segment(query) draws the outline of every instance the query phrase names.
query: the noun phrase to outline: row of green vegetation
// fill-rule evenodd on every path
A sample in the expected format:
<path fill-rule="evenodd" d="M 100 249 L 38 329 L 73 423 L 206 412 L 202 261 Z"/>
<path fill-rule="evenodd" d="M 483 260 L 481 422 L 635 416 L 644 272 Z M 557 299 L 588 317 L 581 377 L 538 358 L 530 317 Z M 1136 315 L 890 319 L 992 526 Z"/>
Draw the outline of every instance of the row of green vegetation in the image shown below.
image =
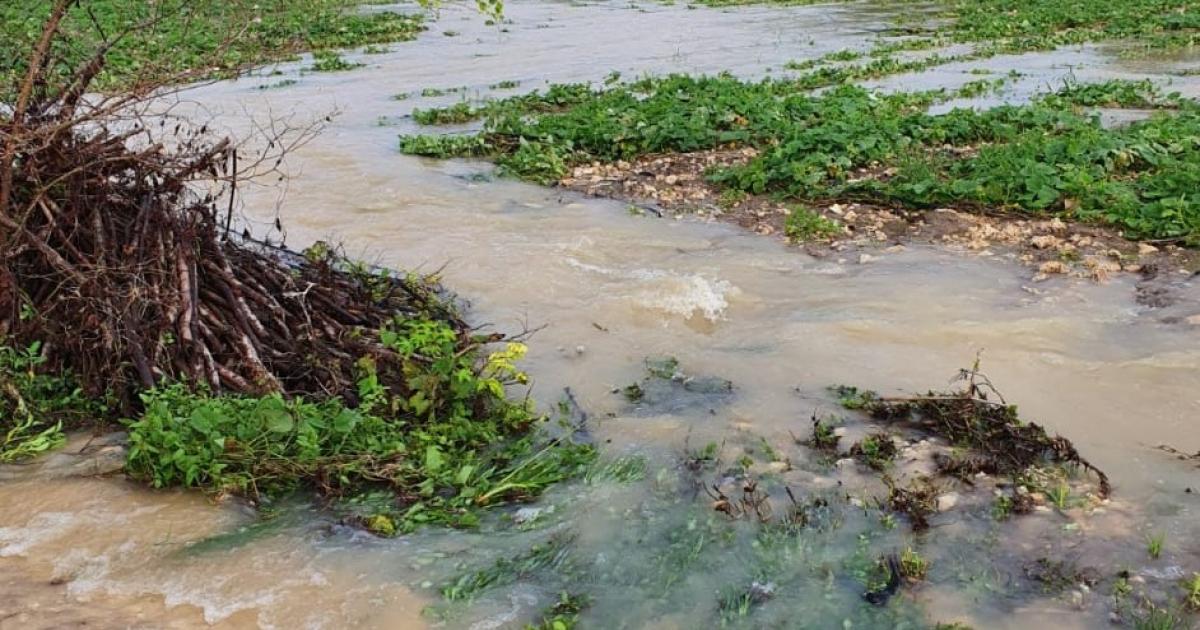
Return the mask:
<path fill-rule="evenodd" d="M 994 53 L 1011 53 L 1053 49 L 1059 46 L 1113 40 L 1126 40 L 1137 50 L 1188 49 L 1200 43 L 1200 10 L 1190 0 L 936 0 L 932 3 L 915 0 L 896 0 L 886 5 L 898 5 L 894 35 L 916 36 L 906 44 L 911 49 L 951 43 L 974 43 Z M 756 4 L 800 5 L 821 3 L 816 0 L 695 0 L 698 5 L 717 6 Z"/>
<path fill-rule="evenodd" d="M 119 421 L 130 433 L 126 473 L 158 487 L 183 486 L 266 501 L 303 488 L 333 499 L 348 515 L 376 533 L 390 535 L 430 523 L 462 527 L 474 526 L 482 509 L 534 498 L 555 482 L 593 472 L 594 447 L 550 437 L 530 400 L 511 400 L 506 389 L 526 382 L 514 364 L 526 350 L 517 342 L 487 354 L 480 339 L 465 338 L 438 318 L 399 318 L 380 334 L 384 346 L 400 360 L 407 391 L 402 394 L 383 385 L 372 360 L 361 359 L 355 400 L 290 398 L 275 394 L 261 396 L 215 395 L 176 382 L 143 392 L 139 416 Z M 64 443 L 66 431 L 102 424 L 114 408 L 84 394 L 67 373 L 47 367 L 40 344 L 21 349 L 0 345 L 0 463 L 39 455 Z"/>
<path fill-rule="evenodd" d="M 935 32 L 957 42 L 988 42 L 990 46 L 1005 52 L 1019 52 L 1051 49 L 1063 45 L 1110 40 L 1130 40 L 1143 49 L 1174 49 L 1191 47 L 1200 42 L 1200 8 L 1188 0 L 994 0 L 938 0 L 943 7 L 936 17 L 948 19 L 948 25 Z M 922 17 L 909 18 L 926 20 Z"/>
<path fill-rule="evenodd" d="M 726 75 L 698 78 L 674 75 L 592 90 L 579 86 L 558 86 L 546 92 L 486 103 L 470 114 L 486 116 L 482 131 L 472 135 L 421 135 L 401 138 L 401 149 L 406 153 L 439 157 L 488 156 L 509 173 L 544 184 L 557 181 L 574 165 L 630 159 L 653 153 L 695 151 L 728 146 L 751 146 L 762 152 L 746 165 L 717 170 L 709 177 L 729 190 L 773 195 L 805 202 L 851 200 L 911 208 L 953 206 L 965 209 L 996 209 L 1038 216 L 1056 216 L 1112 224 L 1135 238 L 1200 240 L 1200 106 L 1176 95 L 1165 95 L 1149 82 L 1113 81 L 1092 86 L 1070 83 L 1027 104 L 929 114 L 929 105 L 953 95 L 942 92 L 882 94 L 845 84 L 814 95 L 788 80 L 742 81 Z M 1163 110 L 1143 121 L 1107 129 L 1090 106 L 1156 106 Z M 427 110 L 418 117 L 434 123 L 462 109 L 456 105 L 448 110 Z"/>
<path fill-rule="evenodd" d="M 100 38 L 120 38 L 107 55 L 107 63 L 97 86 L 116 89 L 191 72 L 195 78 L 226 74 L 248 66 L 288 58 L 302 51 L 334 49 L 413 39 L 423 28 L 421 16 L 386 11 L 360 12 L 358 0 L 165 0 L 156 2 L 117 0 L 85 0 L 70 9 L 63 30 L 70 35 L 55 42 L 55 50 L 72 68 L 81 65 L 97 50 Z M 0 3 L 0 39 L 9 51 L 32 51 L 54 1 L 50 0 L 25 0 Z M 0 59 L 0 84 L 11 84 L 10 77 L 20 75 L 26 57 L 25 53 Z"/>

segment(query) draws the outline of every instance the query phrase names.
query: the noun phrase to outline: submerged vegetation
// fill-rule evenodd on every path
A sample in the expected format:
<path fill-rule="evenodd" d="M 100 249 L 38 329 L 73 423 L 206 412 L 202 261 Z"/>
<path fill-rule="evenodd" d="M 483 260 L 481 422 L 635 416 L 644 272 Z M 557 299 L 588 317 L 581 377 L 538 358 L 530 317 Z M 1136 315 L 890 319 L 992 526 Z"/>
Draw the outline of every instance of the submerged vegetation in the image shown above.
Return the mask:
<path fill-rule="evenodd" d="M 413 39 L 423 28 L 421 15 L 387 11 L 357 12 L 357 0 L 261 0 L 256 2 L 209 0 L 170 0 L 150 2 L 115 0 L 86 0 L 67 12 L 61 29 L 65 35 L 55 43 L 55 52 L 62 56 L 62 67 L 79 68 L 105 41 L 115 40 L 94 86 L 106 90 L 150 86 L 163 79 L 196 79 L 229 74 L 256 64 L 288 58 L 302 51 L 316 51 Z M 7 85 L 25 70 L 24 51 L 32 50 L 54 2 L 50 0 L 25 0 L 0 4 L 0 37 L 9 51 L 23 51 L 0 60 L 0 84 Z"/>
<path fill-rule="evenodd" d="M 983 111 L 960 108 L 940 115 L 925 111 L 940 95 L 936 93 L 880 94 L 847 84 L 813 95 L 784 80 L 746 82 L 728 76 L 704 77 L 671 76 L 639 81 L 594 92 L 570 91 L 574 98 L 545 110 L 545 95 L 536 94 L 493 102 L 476 111 L 486 117 L 483 130 L 475 135 L 405 137 L 400 144 L 404 152 L 441 157 L 464 155 L 493 157 L 503 170 L 534 181 L 552 184 L 576 165 L 632 159 L 646 154 L 691 152 L 739 144 L 760 150 L 747 164 L 715 170 L 709 178 L 726 189 L 756 194 L 768 193 L 812 204 L 846 200 L 904 208 L 955 207 L 968 210 L 999 210 L 1035 216 L 1054 216 L 1113 225 L 1132 238 L 1180 239 L 1195 243 L 1200 239 L 1200 201 L 1195 192 L 1200 176 L 1200 148 L 1188 139 L 1200 135 L 1200 108 L 1192 102 L 1162 95 L 1153 85 L 1114 81 L 1096 87 L 1071 83 L 1026 105 L 1007 105 Z M 1081 107 L 1111 103 L 1169 105 L 1172 109 L 1123 127 L 1105 128 L 1097 115 Z M 800 212 L 790 221 L 789 231 L 801 236 L 833 234 L 836 227 Z M 465 109 L 455 105 L 455 120 L 463 120 Z M 426 110 L 422 118 L 433 120 L 435 110 Z"/>

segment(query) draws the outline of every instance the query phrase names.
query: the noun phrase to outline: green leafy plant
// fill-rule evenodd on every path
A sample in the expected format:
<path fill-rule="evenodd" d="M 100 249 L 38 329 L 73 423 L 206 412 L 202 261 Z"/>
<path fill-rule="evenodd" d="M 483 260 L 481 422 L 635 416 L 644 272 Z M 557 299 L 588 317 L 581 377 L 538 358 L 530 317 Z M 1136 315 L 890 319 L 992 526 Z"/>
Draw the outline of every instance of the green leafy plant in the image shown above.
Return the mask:
<path fill-rule="evenodd" d="M 1186 605 L 1194 611 L 1200 611 L 1200 573 L 1193 573 L 1192 577 L 1184 581 L 1185 601 Z"/>
<path fill-rule="evenodd" d="M 99 88 L 118 89 L 149 78 L 229 76 L 248 65 L 291 58 L 300 51 L 336 49 L 414 39 L 424 28 L 422 16 L 388 11 L 359 12 L 356 0 L 290 0 L 286 2 L 196 2 L 189 0 L 161 0 L 157 2 L 129 2 L 125 0 L 93 0 L 72 6 L 64 22 L 64 29 L 71 34 L 72 45 L 59 51 L 73 67 L 82 64 L 104 34 L 111 37 L 134 24 L 147 23 L 149 28 L 135 29 L 116 41 L 98 79 Z M 9 44 L 11 50 L 30 50 L 52 3 L 48 0 L 31 0 L 0 4 L 0 39 Z M 7 72 L 18 73 L 19 68 L 0 67 L 0 76 Z"/>
<path fill-rule="evenodd" d="M 361 67 L 365 64 L 354 62 L 349 62 L 336 53 L 329 51 L 317 51 L 312 54 L 314 62 L 310 70 L 317 72 L 334 72 L 350 70 Z"/>
<path fill-rule="evenodd" d="M 1149 535 L 1146 537 L 1147 552 L 1151 559 L 1157 559 L 1161 556 L 1165 543 L 1166 535 L 1162 533 Z"/>
<path fill-rule="evenodd" d="M 878 433 L 867 436 L 851 447 L 850 454 L 871 468 L 880 471 L 886 470 L 895 458 L 897 454 L 897 448 L 891 436 L 885 433 Z"/>
<path fill-rule="evenodd" d="M 842 232 L 841 227 L 835 222 L 804 206 L 793 206 L 786 220 L 784 231 L 788 238 L 797 241 L 809 241 L 833 238 Z"/>
<path fill-rule="evenodd" d="M 1060 510 L 1066 509 L 1070 501 L 1070 487 L 1065 483 L 1061 482 L 1046 489 L 1046 495 L 1054 506 Z"/>
<path fill-rule="evenodd" d="M 36 342 L 24 348 L 0 344 L 0 464 L 32 457 L 57 448 L 65 442 L 64 428 L 77 428 L 87 421 L 101 416 L 104 412 L 104 400 L 89 400 L 74 382 L 69 373 L 55 370 L 46 365 L 41 344 Z"/>
<path fill-rule="evenodd" d="M 555 183 L 571 166 L 631 159 L 648 154 L 697 151 L 735 144 L 759 148 L 759 154 L 744 164 L 713 171 L 708 177 L 716 186 L 745 195 L 769 194 L 798 202 L 863 201 L 910 208 L 953 207 L 964 210 L 993 209 L 1111 224 L 1132 238 L 1176 238 L 1200 243 L 1200 147 L 1183 139 L 1200 135 L 1200 106 L 1185 100 L 1164 98 L 1173 108 L 1125 126 L 1108 128 L 1095 116 L 1078 110 L 1078 103 L 1153 98 L 1145 86 L 1111 82 L 1094 87 L 1071 83 L 1028 104 L 930 114 L 927 106 L 945 96 L 939 92 L 877 94 L 846 83 L 845 75 L 746 82 L 729 76 L 693 77 L 675 75 L 614 85 L 600 91 L 574 86 L 553 86 L 546 92 L 489 102 L 468 112 L 486 120 L 474 143 L 419 136 L 402 138 L 404 152 L 433 156 L 484 155 L 494 158 L 507 173 L 542 183 Z M 836 226 L 811 211 L 794 211 L 788 229 L 796 239 L 836 235 Z M 877 58 L 863 76 L 896 70 L 905 64 Z M 821 94 L 805 93 L 804 88 L 833 86 Z M 441 115 L 467 116 L 461 108 Z M 741 196 L 728 192 L 728 204 Z"/>
<path fill-rule="evenodd" d="M 927 576 L 931 562 L 910 547 L 906 547 L 900 555 L 900 570 L 902 575 L 913 580 L 924 580 Z"/>
<path fill-rule="evenodd" d="M 508 401 L 505 386 L 526 382 L 515 366 L 525 347 L 515 343 L 483 356 L 475 345 L 466 345 L 448 325 L 435 320 L 398 320 L 379 335 L 384 345 L 403 359 L 408 391 L 391 391 L 381 385 L 372 360 L 361 360 L 357 404 L 353 407 L 338 399 L 316 401 L 278 396 L 214 396 L 175 384 L 143 393 L 144 414 L 128 422 L 130 441 L 127 471 L 160 487 L 179 485 L 253 496 L 278 494 L 305 485 L 328 494 L 352 498 L 380 487 L 402 501 L 344 501 L 341 507 L 362 519 L 363 524 L 380 535 L 408 531 L 426 522 L 471 527 L 480 508 L 534 498 L 552 484 L 583 473 L 596 455 L 592 448 L 562 439 L 540 439 L 532 430 L 537 420 L 529 404 Z"/>

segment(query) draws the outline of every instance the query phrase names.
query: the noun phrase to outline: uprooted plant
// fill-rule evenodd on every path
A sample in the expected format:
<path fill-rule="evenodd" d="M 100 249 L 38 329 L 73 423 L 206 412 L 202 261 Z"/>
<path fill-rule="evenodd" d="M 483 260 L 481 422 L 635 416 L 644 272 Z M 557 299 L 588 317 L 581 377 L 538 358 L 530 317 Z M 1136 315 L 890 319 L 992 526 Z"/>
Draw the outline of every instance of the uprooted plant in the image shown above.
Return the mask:
<path fill-rule="evenodd" d="M 56 1 L 23 73 L 5 93 L 16 95 L 0 112 L 0 346 L 32 349 L 18 362 L 5 351 L 0 427 L 9 435 L 4 451 L 33 452 L 51 446 L 66 416 L 131 417 L 130 473 L 162 485 L 180 484 L 258 496 L 304 483 L 330 493 L 381 485 L 395 495 L 380 515 L 409 524 L 433 520 L 469 524 L 471 508 L 534 495 L 590 458 L 591 448 L 560 442 L 535 443 L 532 433 L 538 419 L 527 401 L 509 401 L 505 387 L 525 380 L 512 364 L 524 351 L 519 343 L 489 354 L 485 348 L 505 337 L 474 332 L 439 293 L 432 278 L 397 276 L 345 259 L 335 248 L 319 243 L 300 256 L 238 236 L 233 228 L 239 184 L 277 169 L 284 155 L 310 137 L 315 129 L 273 120 L 261 149 L 244 146 L 161 112 L 171 88 L 100 97 L 90 93 L 114 42 L 107 39 L 83 65 L 74 65 L 60 53 L 60 25 L 80 7 L 71 0 Z M 79 403 L 85 398 L 109 401 L 102 410 Z"/>

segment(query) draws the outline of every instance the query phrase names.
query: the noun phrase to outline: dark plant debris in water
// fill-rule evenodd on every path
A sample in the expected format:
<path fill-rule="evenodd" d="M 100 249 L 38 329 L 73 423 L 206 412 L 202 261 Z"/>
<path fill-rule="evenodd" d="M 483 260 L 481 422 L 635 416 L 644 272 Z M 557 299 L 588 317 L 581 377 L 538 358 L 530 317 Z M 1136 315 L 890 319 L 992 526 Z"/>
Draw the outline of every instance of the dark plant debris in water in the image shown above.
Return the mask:
<path fill-rule="evenodd" d="M 683 372 L 677 359 L 673 357 L 651 357 L 644 360 L 645 376 L 640 380 L 612 392 L 622 395 L 639 414 L 677 413 L 699 407 L 715 408 L 728 404 L 734 393 L 733 383 L 726 379 L 710 376 L 694 376 Z"/>
<path fill-rule="evenodd" d="M 949 392 L 930 392 L 925 395 L 885 398 L 868 391 L 848 390 L 854 394 L 844 399 L 876 419 L 897 426 L 908 425 L 948 440 L 951 444 L 970 449 L 970 454 L 966 459 L 944 460 L 941 465 L 944 472 L 957 476 L 970 472 L 1014 476 L 1025 474 L 1032 467 L 1048 464 L 1083 467 L 1095 474 L 1099 483 L 1099 495 L 1103 498 L 1111 494 L 1111 486 L 1107 475 L 1084 458 L 1066 437 L 1051 436 L 1038 424 L 1020 420 L 1016 405 L 1009 405 L 977 367 L 960 371 L 957 380 L 963 383 L 963 389 Z"/>

